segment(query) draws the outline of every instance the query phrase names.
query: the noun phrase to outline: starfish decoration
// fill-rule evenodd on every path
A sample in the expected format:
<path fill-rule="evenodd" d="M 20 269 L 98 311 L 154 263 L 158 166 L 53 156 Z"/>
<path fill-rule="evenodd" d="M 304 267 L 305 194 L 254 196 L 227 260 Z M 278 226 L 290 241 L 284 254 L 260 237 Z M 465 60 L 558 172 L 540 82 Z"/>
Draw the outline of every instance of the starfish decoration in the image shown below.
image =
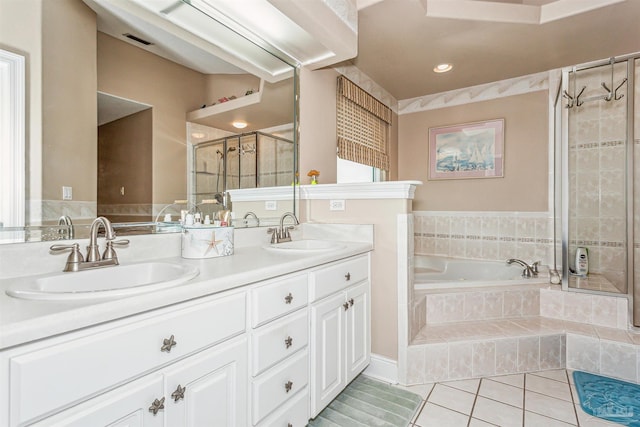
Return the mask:
<path fill-rule="evenodd" d="M 217 246 L 219 244 L 223 242 L 223 240 L 216 240 L 215 232 L 216 231 L 212 232 L 212 239 L 208 241 L 208 247 L 205 252 L 205 255 L 209 253 L 211 250 L 215 248 L 218 253 L 219 253 Z"/>

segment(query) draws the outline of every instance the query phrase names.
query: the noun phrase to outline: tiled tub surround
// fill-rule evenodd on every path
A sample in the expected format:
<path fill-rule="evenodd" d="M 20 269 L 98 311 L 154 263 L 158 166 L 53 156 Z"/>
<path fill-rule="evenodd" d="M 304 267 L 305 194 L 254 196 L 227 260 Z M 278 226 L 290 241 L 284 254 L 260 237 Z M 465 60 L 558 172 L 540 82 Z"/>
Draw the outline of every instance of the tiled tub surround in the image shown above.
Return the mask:
<path fill-rule="evenodd" d="M 510 258 L 519 258 L 527 262 L 542 261 L 542 265 L 553 265 L 553 216 L 545 212 L 478 212 L 414 211 L 414 242 L 416 254 L 503 261 Z"/>
<path fill-rule="evenodd" d="M 540 283 L 516 287 L 478 288 L 471 291 L 459 289 L 417 292 L 415 296 L 414 316 L 425 314 L 424 325 L 412 340 L 407 352 L 407 383 L 414 384 L 451 380 L 564 368 L 578 369 L 633 381 L 640 382 L 640 335 L 627 331 L 628 317 L 627 299 L 607 296 L 562 292 L 560 287 Z"/>

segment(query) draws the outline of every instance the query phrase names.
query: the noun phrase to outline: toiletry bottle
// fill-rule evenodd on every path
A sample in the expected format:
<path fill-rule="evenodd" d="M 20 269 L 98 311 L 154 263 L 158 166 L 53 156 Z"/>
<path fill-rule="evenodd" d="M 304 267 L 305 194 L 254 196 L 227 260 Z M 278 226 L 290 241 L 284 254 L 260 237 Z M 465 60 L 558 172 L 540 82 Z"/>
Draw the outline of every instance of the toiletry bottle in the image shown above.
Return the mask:
<path fill-rule="evenodd" d="M 575 260 L 575 264 L 576 274 L 580 276 L 586 277 L 588 274 L 589 266 L 588 253 L 588 249 L 585 247 L 578 247 L 576 250 Z"/>

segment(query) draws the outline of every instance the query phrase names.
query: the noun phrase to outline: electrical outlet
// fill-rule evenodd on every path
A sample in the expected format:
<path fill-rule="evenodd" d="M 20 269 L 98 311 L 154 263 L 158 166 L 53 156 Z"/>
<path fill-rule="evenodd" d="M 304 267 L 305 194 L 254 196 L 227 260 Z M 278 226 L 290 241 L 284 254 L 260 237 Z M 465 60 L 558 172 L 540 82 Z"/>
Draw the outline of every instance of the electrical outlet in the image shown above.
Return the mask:
<path fill-rule="evenodd" d="M 72 200 L 73 196 L 72 195 L 72 187 L 68 186 L 63 186 L 62 189 L 62 199 L 65 200 Z"/>
<path fill-rule="evenodd" d="M 345 200 L 330 200 L 329 204 L 331 212 L 332 211 L 344 211 L 345 209 Z"/>
<path fill-rule="evenodd" d="M 265 201 L 265 210 L 269 211 L 273 211 L 277 210 L 277 201 Z"/>

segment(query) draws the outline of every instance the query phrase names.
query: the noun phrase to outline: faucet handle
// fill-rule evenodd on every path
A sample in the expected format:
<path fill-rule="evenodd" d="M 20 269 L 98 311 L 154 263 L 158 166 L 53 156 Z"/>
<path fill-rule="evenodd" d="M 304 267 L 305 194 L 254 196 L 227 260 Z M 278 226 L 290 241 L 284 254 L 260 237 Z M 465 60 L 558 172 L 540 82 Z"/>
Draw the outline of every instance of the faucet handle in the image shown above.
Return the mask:
<path fill-rule="evenodd" d="M 541 261 L 536 261 L 531 265 L 531 269 L 533 273 L 537 275 L 539 272 L 539 267 L 541 263 Z"/>
<path fill-rule="evenodd" d="M 80 251 L 78 243 L 74 243 L 70 245 L 64 245 L 56 244 L 51 246 L 50 249 L 53 252 L 60 252 L 68 250 L 72 250 L 68 257 L 65 265 L 64 272 L 74 271 L 78 271 L 80 263 L 85 262 L 82 254 Z"/>
<path fill-rule="evenodd" d="M 267 231 L 268 234 L 271 234 L 271 242 L 269 243 L 275 244 L 273 243 L 278 243 L 279 237 L 277 228 L 268 228 Z"/>
<path fill-rule="evenodd" d="M 121 240 L 107 240 L 106 244 L 106 248 L 102 256 L 102 260 L 108 260 L 113 259 L 117 262 L 117 255 L 113 247 L 114 246 L 126 246 L 131 242 L 127 239 L 123 239 Z"/>

